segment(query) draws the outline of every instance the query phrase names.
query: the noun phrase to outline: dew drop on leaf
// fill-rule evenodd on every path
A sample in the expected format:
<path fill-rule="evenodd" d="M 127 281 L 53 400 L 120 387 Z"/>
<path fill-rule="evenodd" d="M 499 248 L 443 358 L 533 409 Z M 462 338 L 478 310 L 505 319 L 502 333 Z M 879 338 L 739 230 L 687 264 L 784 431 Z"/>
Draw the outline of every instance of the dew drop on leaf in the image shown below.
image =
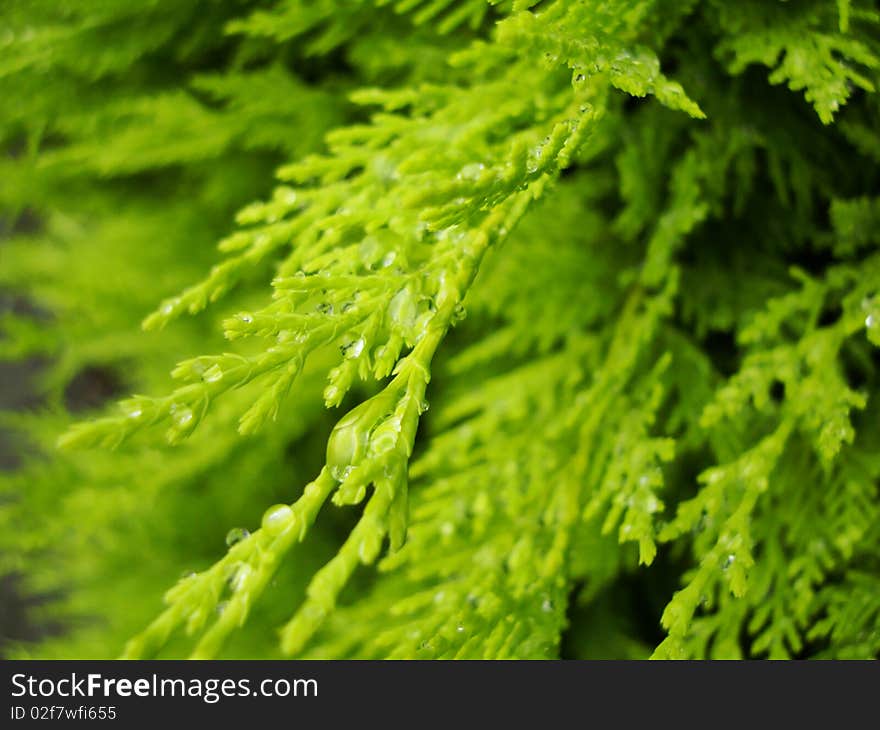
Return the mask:
<path fill-rule="evenodd" d="M 365 343 L 363 337 L 340 347 L 342 353 L 345 358 L 352 359 L 357 358 L 363 351 Z"/>
<path fill-rule="evenodd" d="M 262 527 L 268 534 L 273 535 L 279 534 L 287 528 L 295 520 L 295 514 L 292 508 L 286 504 L 277 504 L 267 509 L 264 513 L 261 522 Z"/>
<path fill-rule="evenodd" d="M 193 411 L 188 407 L 175 404 L 172 406 L 170 411 L 173 422 L 179 427 L 185 426 L 191 422 L 193 418 Z"/>
<path fill-rule="evenodd" d="M 246 528 L 236 527 L 229 530 L 226 536 L 225 541 L 226 545 L 230 547 L 249 537 L 250 533 Z"/>
<path fill-rule="evenodd" d="M 223 375 L 223 371 L 219 366 L 215 364 L 208 369 L 202 376 L 204 381 L 210 383 L 216 382 L 222 379 Z"/>
<path fill-rule="evenodd" d="M 337 481 L 341 481 L 349 472 L 345 471 L 357 460 L 361 457 L 367 445 L 368 433 L 359 422 L 359 411 L 355 409 L 340 421 L 333 430 L 328 440 L 326 459 L 327 466 L 331 474 Z"/>
<path fill-rule="evenodd" d="M 331 474 L 336 481 L 343 482 L 349 477 L 353 470 L 353 466 L 350 465 L 343 468 L 339 468 L 337 467 L 331 468 Z"/>
<path fill-rule="evenodd" d="M 239 591 L 246 585 L 248 580 L 253 573 L 251 566 L 245 563 L 241 563 L 234 571 L 230 579 L 229 584 L 233 591 Z"/>

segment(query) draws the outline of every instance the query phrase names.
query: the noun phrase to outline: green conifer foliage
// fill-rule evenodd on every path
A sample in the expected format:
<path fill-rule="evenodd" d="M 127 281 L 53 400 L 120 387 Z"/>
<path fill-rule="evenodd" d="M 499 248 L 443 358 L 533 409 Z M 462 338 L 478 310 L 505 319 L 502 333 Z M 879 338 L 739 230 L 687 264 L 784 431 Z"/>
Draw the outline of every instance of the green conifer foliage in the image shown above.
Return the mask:
<path fill-rule="evenodd" d="M 6 0 L 0 9 L 0 212 L 0 286 L 29 304 L 1 314 L 0 357 L 39 362 L 40 406 L 2 413 L 2 426 L 27 446 L 20 468 L 0 474 L 0 566 L 39 598 L 32 620 L 57 626 L 51 636 L 11 648 L 16 656 L 77 657 L 612 658 L 877 657 L 880 653 L 880 100 L 880 5 L 867 0 L 152 0 Z M 119 402 L 77 403 L 77 382 L 98 371 L 115 384 Z"/>

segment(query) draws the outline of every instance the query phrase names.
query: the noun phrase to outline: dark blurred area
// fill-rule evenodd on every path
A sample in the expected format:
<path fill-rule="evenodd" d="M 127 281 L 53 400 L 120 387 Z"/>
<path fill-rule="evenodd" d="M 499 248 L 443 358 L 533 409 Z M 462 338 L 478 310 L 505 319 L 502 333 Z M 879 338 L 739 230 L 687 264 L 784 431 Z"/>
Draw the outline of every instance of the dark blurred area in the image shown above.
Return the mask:
<path fill-rule="evenodd" d="M 28 596 L 23 587 L 23 576 L 13 573 L 0 573 L 0 658 L 5 658 L 10 644 L 35 641 L 47 633 L 55 633 L 60 627 L 43 625 L 34 620 L 34 609 L 47 600 L 48 596 Z M 43 364 L 37 358 L 23 361 L 0 361 L 0 412 L 19 411 L 36 407 L 40 404 L 39 390 L 35 380 Z M 25 443 L 9 429 L 0 424 L 0 471 L 12 471 L 20 466 L 26 447 Z M 39 317 L 44 316 L 23 298 L 7 291 L 0 291 L 0 318 L 11 312 Z M 37 230 L 39 223 L 31 214 L 25 213 L 11 223 L 0 218 L 0 262 L 4 240 L 12 233 Z M 0 496 L 0 509 L 2 509 L 4 497 Z"/>
<path fill-rule="evenodd" d="M 40 637 L 40 629 L 29 620 L 29 609 L 37 598 L 27 598 L 21 589 L 22 576 L 14 574 L 0 574 L 0 658 L 4 658 L 9 644 L 24 641 L 32 641 Z M 8 362 L 0 361 L 0 411 L 18 410 L 36 405 L 38 401 L 32 381 L 33 375 L 39 367 L 39 362 Z M 8 429 L 0 425 L 0 471 L 15 470 L 20 464 L 23 446 L 20 440 Z M 12 297 L 0 295 L 0 317 L 15 305 Z"/>
<path fill-rule="evenodd" d="M 40 362 L 8 362 L 0 361 L 0 411 L 16 411 L 36 406 L 39 402 L 31 379 L 39 368 Z M 20 463 L 22 444 L 8 429 L 0 425 L 0 469 L 5 471 L 17 468 Z M 6 310 L 1 297 L 0 299 L 0 315 Z"/>

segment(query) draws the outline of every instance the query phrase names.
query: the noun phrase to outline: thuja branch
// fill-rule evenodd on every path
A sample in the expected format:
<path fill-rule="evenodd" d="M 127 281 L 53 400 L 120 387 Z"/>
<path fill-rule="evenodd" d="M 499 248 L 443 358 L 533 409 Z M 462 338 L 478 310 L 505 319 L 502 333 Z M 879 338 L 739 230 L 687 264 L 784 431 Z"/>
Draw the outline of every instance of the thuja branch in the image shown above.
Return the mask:
<path fill-rule="evenodd" d="M 194 659 L 214 656 L 229 633 L 245 621 L 251 607 L 265 589 L 287 552 L 306 536 L 321 507 L 332 493 L 335 504 L 348 505 L 362 503 L 371 484 L 374 488 L 359 521 L 334 558 L 314 576 L 308 587 L 306 601 L 282 631 L 282 650 L 296 654 L 334 607 L 337 597 L 358 564 L 371 564 L 378 557 L 384 538 L 389 537 L 392 550 L 399 549 L 405 538 L 407 522 L 407 472 L 420 415 L 426 408 L 425 392 L 430 379 L 432 360 L 447 331 L 461 315 L 462 302 L 489 247 L 522 216 L 531 196 L 525 191 L 498 208 L 462 244 L 460 258 L 443 271 L 435 300 L 436 311 L 410 353 L 398 362 L 392 379 L 379 393 L 350 411 L 339 421 L 328 439 L 326 464 L 316 480 L 305 487 L 302 497 L 291 505 L 278 505 L 266 511 L 260 528 L 235 543 L 224 558 L 204 572 L 186 577 L 166 594 L 167 609 L 125 648 L 125 658 L 147 657 L 158 651 L 176 629 L 184 625 L 190 633 L 201 631 L 215 613 L 220 613 L 204 632 L 192 653 Z"/>

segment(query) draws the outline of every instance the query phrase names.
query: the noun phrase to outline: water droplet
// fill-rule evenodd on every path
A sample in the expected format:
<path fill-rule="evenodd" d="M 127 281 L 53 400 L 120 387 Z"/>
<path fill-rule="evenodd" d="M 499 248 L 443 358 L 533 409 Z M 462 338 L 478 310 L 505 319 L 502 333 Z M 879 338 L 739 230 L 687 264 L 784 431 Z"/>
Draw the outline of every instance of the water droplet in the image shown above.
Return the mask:
<path fill-rule="evenodd" d="M 541 610 L 546 613 L 551 613 L 554 609 L 554 605 L 551 599 L 549 597 L 544 599 L 541 605 Z"/>
<path fill-rule="evenodd" d="M 382 260 L 382 265 L 384 269 L 392 265 L 396 258 L 397 254 L 393 250 L 384 256 Z"/>
<path fill-rule="evenodd" d="M 126 416 L 131 419 L 136 419 L 140 418 L 143 414 L 142 410 L 139 406 L 135 406 L 126 411 Z"/>
<path fill-rule="evenodd" d="M 340 349 L 344 357 L 351 359 L 357 358 L 363 351 L 365 343 L 364 338 L 360 338 L 345 345 L 342 345 Z"/>
<path fill-rule="evenodd" d="M 397 402 L 397 396 L 392 392 L 383 392 L 362 403 L 341 418 L 332 431 L 327 443 L 326 460 L 327 468 L 336 479 L 343 475 L 348 467 L 355 465 L 361 461 L 368 447 L 370 431 L 384 418 Z"/>
<path fill-rule="evenodd" d="M 452 319 L 453 323 L 461 322 L 466 316 L 466 310 L 464 306 L 460 303 L 455 305 L 452 314 Z M 500 230 L 498 234 L 501 234 Z"/>
<path fill-rule="evenodd" d="M 341 482 L 345 480 L 349 477 L 352 472 L 354 467 L 350 465 L 343 467 L 334 466 L 330 470 L 331 474 L 335 480 Z"/>
<path fill-rule="evenodd" d="M 225 541 L 226 545 L 230 547 L 249 537 L 250 533 L 246 528 L 236 527 L 229 530 L 226 536 Z"/>
<path fill-rule="evenodd" d="M 359 422 L 360 413 L 355 409 L 342 419 L 334 428 L 328 440 L 326 461 L 331 474 L 337 481 L 341 480 L 352 463 L 360 459 L 367 444 L 368 432 Z"/>
<path fill-rule="evenodd" d="M 865 324 L 866 328 L 871 329 L 877 325 L 877 321 L 873 314 L 869 314 L 865 320 Z"/>
<path fill-rule="evenodd" d="M 292 508 L 286 504 L 278 504 L 269 508 L 264 512 L 261 523 L 262 528 L 270 535 L 275 535 L 279 534 L 295 521 L 295 514 Z"/>
<path fill-rule="evenodd" d="M 249 324 L 253 322 L 253 315 L 247 312 L 243 312 L 236 315 L 236 318 L 240 321 L 246 324 Z"/>
<path fill-rule="evenodd" d="M 334 309 L 332 304 L 326 302 L 322 302 L 316 306 L 316 310 L 320 313 L 329 315 L 333 313 Z"/>
<path fill-rule="evenodd" d="M 725 560 L 722 567 L 725 570 L 729 569 L 735 561 L 735 555 L 729 554 Z"/>
<path fill-rule="evenodd" d="M 459 624 L 458 626 L 457 624 L 456 630 L 458 633 L 462 633 L 465 631 L 465 627 L 461 624 Z"/>
<path fill-rule="evenodd" d="M 215 364 L 205 371 L 202 377 L 205 382 L 213 383 L 221 380 L 223 376 L 223 372 L 219 365 Z"/>
<path fill-rule="evenodd" d="M 372 433 L 370 437 L 370 448 L 374 453 L 379 454 L 385 453 L 389 451 L 397 445 L 402 427 L 400 418 L 392 416 L 379 425 Z"/>
<path fill-rule="evenodd" d="M 235 570 L 232 575 L 230 581 L 230 586 L 233 591 L 239 591 L 245 586 L 248 580 L 253 573 L 251 566 L 245 563 L 241 563 Z"/>
<path fill-rule="evenodd" d="M 417 314 L 415 302 L 409 289 L 405 287 L 398 292 L 390 301 L 388 307 L 388 317 L 395 323 L 403 328 L 407 329 L 413 326 Z"/>
<path fill-rule="evenodd" d="M 468 180 L 475 181 L 479 179 L 485 169 L 485 165 L 482 163 L 472 163 L 467 165 L 466 165 L 461 169 L 457 175 L 458 180 Z"/>
<path fill-rule="evenodd" d="M 218 614 L 222 614 L 226 609 L 228 606 L 229 602 L 227 601 L 220 601 L 216 606 L 216 611 Z"/>
<path fill-rule="evenodd" d="M 190 408 L 179 404 L 175 404 L 171 406 L 170 412 L 173 422 L 179 427 L 185 426 L 191 422 L 193 418 L 193 413 Z"/>
<path fill-rule="evenodd" d="M 581 73 L 579 73 L 575 75 L 574 80 L 576 83 L 580 83 L 584 82 L 586 78 L 585 74 Z"/>
<path fill-rule="evenodd" d="M 427 400 L 423 400 L 419 405 L 419 412 L 423 414 L 427 412 L 429 410 L 430 406 L 429 402 Z"/>

